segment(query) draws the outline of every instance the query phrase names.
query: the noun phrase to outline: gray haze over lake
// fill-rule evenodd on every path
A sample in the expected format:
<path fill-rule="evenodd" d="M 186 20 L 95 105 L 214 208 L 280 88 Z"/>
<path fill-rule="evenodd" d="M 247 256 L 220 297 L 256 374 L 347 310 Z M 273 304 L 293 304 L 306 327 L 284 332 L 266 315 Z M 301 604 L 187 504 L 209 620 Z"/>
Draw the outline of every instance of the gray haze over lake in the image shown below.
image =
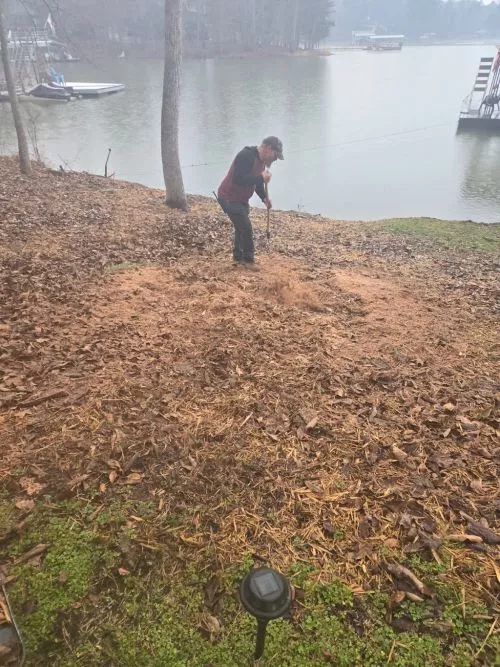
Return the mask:
<path fill-rule="evenodd" d="M 373 53 L 360 51 L 338 52 L 330 57 L 295 57 L 185 61 L 180 146 L 186 190 L 191 193 L 209 195 L 223 177 L 235 153 L 245 144 L 255 144 L 268 134 L 277 134 L 285 142 L 285 162 L 276 163 L 270 192 L 277 209 L 301 209 L 341 219 L 369 219 L 405 216 L 426 216 L 500 223 L 500 136 L 455 135 L 461 103 L 471 89 L 481 57 L 495 55 L 494 46 L 405 47 L 402 52 Z M 109 167 L 120 178 L 163 188 L 159 140 L 163 64 L 160 60 L 116 60 L 58 65 L 68 80 L 123 82 L 127 87 L 126 92 L 96 100 L 81 100 L 55 105 L 24 104 L 36 129 L 40 152 L 48 164 L 102 174 L 108 146 L 113 149 Z M 0 105 L 0 153 L 12 152 L 16 145 L 8 104 Z"/>

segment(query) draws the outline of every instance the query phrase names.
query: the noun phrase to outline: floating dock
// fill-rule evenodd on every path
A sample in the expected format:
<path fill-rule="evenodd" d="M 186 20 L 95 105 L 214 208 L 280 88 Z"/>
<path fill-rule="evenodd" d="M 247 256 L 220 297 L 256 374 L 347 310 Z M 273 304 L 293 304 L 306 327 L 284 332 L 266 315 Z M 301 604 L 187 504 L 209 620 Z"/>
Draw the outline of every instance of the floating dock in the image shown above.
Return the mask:
<path fill-rule="evenodd" d="M 460 114 L 457 131 L 479 131 L 494 134 L 500 134 L 500 45 L 496 57 L 489 57 L 481 59 L 473 90 L 465 100 Z"/>
<path fill-rule="evenodd" d="M 87 97 L 98 97 L 123 91 L 125 89 L 125 85 L 117 83 L 98 83 L 76 82 L 66 82 L 60 86 L 73 92 L 76 96 Z"/>

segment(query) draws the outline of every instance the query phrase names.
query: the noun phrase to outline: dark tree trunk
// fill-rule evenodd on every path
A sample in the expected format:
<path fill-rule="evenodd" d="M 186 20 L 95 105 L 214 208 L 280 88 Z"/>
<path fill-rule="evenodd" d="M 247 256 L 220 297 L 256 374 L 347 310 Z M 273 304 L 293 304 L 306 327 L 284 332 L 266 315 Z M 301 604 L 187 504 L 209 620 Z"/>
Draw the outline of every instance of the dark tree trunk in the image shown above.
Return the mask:
<path fill-rule="evenodd" d="M 162 159 L 165 184 L 167 194 L 166 199 L 167 205 L 173 208 L 187 210 L 187 204 L 179 158 L 179 126 L 180 92 L 182 61 L 182 0 L 165 0 L 165 57 L 161 130 L 161 137 Z"/>
<path fill-rule="evenodd" d="M 21 173 L 30 176 L 32 172 L 27 138 L 20 110 L 16 91 L 16 87 L 8 54 L 8 41 L 6 27 L 4 0 L 0 0 L 0 44 L 2 61 L 12 113 L 14 121 L 17 137 L 20 168 Z"/>

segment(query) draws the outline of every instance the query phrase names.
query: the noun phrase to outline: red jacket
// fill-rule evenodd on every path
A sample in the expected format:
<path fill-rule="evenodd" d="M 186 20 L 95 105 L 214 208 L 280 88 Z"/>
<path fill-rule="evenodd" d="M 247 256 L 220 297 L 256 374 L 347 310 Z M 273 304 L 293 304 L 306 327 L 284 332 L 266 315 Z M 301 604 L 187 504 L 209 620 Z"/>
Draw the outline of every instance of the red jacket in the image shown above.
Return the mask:
<path fill-rule="evenodd" d="M 257 147 L 245 147 L 236 157 L 231 166 L 226 176 L 219 187 L 218 194 L 219 199 L 232 202 L 248 203 L 255 191 L 263 202 L 266 198 L 263 176 L 266 166 L 260 158 Z"/>

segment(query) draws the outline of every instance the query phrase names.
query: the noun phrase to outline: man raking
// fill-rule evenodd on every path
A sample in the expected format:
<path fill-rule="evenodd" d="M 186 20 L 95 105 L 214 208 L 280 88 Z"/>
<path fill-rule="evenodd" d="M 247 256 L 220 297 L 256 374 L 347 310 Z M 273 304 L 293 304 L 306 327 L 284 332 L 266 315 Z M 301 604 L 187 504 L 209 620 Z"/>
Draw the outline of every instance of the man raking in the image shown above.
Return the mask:
<path fill-rule="evenodd" d="M 259 270 L 255 262 L 255 256 L 252 225 L 249 216 L 249 201 L 255 192 L 261 199 L 269 211 L 272 207 L 272 202 L 266 194 L 267 185 L 271 179 L 269 168 L 276 160 L 283 160 L 283 144 L 277 137 L 271 136 L 263 140 L 260 146 L 245 147 L 235 158 L 226 176 L 220 185 L 218 191 L 218 199 L 223 209 L 231 220 L 234 227 L 233 263 L 255 271 Z"/>

